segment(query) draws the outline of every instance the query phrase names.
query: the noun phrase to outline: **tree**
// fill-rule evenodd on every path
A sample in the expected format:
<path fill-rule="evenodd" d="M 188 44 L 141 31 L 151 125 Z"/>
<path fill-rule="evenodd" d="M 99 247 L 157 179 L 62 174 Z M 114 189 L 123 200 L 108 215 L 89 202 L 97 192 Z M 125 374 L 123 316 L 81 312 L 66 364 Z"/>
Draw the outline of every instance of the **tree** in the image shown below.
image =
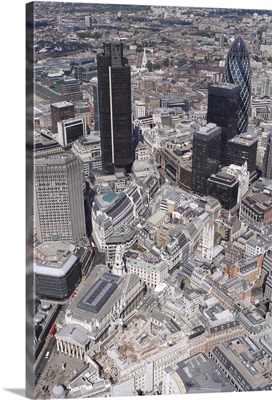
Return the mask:
<path fill-rule="evenodd" d="M 157 62 L 155 63 L 153 63 L 153 70 L 158 69 L 162 68 L 161 67 L 161 64 Z"/>
<path fill-rule="evenodd" d="M 162 63 L 163 66 L 168 67 L 170 63 L 169 60 L 169 58 L 167 58 L 163 60 Z"/>
<path fill-rule="evenodd" d="M 148 70 L 148 71 L 152 71 L 153 69 L 153 65 L 151 61 L 149 59 L 146 64 L 146 66 Z"/>

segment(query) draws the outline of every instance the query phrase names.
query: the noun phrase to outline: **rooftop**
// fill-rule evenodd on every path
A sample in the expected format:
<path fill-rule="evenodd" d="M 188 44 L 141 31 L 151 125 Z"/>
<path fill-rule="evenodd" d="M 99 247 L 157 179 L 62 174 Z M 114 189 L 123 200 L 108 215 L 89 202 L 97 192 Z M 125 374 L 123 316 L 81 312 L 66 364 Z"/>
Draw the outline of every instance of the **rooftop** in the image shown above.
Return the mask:
<path fill-rule="evenodd" d="M 230 392 L 235 391 L 235 388 L 231 385 L 229 381 L 221 371 L 214 361 L 210 359 L 203 353 L 197 353 L 197 354 L 182 361 L 177 364 L 178 368 L 176 372 L 183 383 L 185 387 L 187 393 L 210 393 L 214 392 L 218 393 L 223 392 Z"/>
<path fill-rule="evenodd" d="M 68 324 L 70 325 L 66 325 L 62 328 L 56 333 L 56 336 L 63 339 L 67 338 L 73 341 L 78 344 L 82 345 L 86 345 L 89 341 L 88 335 L 88 331 L 86 329 L 79 325 L 75 324 Z"/>

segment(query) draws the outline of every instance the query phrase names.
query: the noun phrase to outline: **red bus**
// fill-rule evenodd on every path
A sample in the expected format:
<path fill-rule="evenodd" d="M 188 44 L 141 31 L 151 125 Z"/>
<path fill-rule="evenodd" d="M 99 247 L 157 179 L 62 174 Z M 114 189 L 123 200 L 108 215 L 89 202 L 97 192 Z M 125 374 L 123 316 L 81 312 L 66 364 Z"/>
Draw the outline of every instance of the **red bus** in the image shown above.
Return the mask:
<path fill-rule="evenodd" d="M 50 331 L 50 333 L 49 331 L 51 337 L 54 336 L 54 335 L 56 331 L 56 323 L 54 324 L 53 325 Z"/>

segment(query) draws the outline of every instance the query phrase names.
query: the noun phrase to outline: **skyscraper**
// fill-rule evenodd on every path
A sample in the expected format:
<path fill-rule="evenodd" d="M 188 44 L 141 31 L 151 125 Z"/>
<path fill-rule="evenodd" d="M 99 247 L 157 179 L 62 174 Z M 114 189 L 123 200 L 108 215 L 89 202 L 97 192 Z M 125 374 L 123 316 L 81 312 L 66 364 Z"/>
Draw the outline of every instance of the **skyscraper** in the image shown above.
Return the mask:
<path fill-rule="evenodd" d="M 241 36 L 237 36 L 232 45 L 228 53 L 227 58 L 225 65 L 223 78 L 223 82 L 232 83 L 240 85 L 241 89 L 240 96 L 240 103 L 238 115 L 238 128 L 239 134 L 247 131 L 249 111 L 250 111 L 251 82 L 251 74 L 249 56 L 248 52 L 246 48 L 245 43 Z"/>
<path fill-rule="evenodd" d="M 222 165 L 226 165 L 227 151 L 228 141 L 238 134 L 238 112 L 240 100 L 240 86 L 235 84 L 227 83 L 221 83 L 219 84 L 209 85 L 208 90 L 208 100 L 207 123 L 213 123 L 222 128 L 221 137 L 220 158 L 220 162 Z"/>
<path fill-rule="evenodd" d="M 34 172 L 35 174 L 35 221 L 37 233 L 37 238 L 41 243 L 46 241 L 59 240 L 74 242 L 86 235 L 82 180 L 82 174 L 81 163 L 74 154 L 67 153 L 61 153 L 56 155 L 52 155 L 42 158 L 36 160 Z"/>
<path fill-rule="evenodd" d="M 196 193 L 201 195 L 205 195 L 207 191 L 207 179 L 213 174 L 217 173 L 219 168 L 220 162 L 220 148 L 221 132 L 221 128 L 210 122 L 208 125 L 199 129 L 199 131 L 193 134 L 193 145 L 192 168 L 192 191 Z"/>
<path fill-rule="evenodd" d="M 91 29 L 92 27 L 92 20 L 91 16 L 85 16 L 85 27 Z"/>
<path fill-rule="evenodd" d="M 127 171 L 129 170 L 133 161 L 132 148 L 132 133 L 131 110 L 131 81 L 130 70 L 127 59 L 123 57 L 123 46 L 122 42 L 114 43 L 105 42 L 104 45 L 104 52 L 97 56 L 98 87 L 99 105 L 99 113 L 101 140 L 102 158 L 102 167 L 105 173 L 114 173 L 115 168 L 123 168 Z"/>

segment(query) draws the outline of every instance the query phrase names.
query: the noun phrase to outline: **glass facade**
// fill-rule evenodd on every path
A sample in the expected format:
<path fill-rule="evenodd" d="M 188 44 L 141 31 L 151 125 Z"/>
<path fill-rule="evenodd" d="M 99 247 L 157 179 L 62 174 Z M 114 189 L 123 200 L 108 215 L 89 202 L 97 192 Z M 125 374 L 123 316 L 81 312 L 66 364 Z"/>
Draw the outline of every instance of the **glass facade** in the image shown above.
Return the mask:
<path fill-rule="evenodd" d="M 239 133 L 243 133 L 247 131 L 249 111 L 250 109 L 251 85 L 251 73 L 249 57 L 244 41 L 241 36 L 238 36 L 233 43 L 229 51 L 226 62 L 224 71 L 223 80 L 224 82 L 237 84 L 241 86 L 240 99 L 241 97 L 238 115 L 238 129 Z"/>
<path fill-rule="evenodd" d="M 238 115 L 240 100 L 240 86 L 238 85 L 227 83 L 221 83 L 216 85 L 210 85 L 208 88 L 208 100 L 207 123 L 213 123 L 222 128 L 221 136 L 220 159 L 221 165 L 226 165 L 227 159 L 227 155 L 228 141 L 239 134 L 238 127 Z"/>
<path fill-rule="evenodd" d="M 123 55 L 123 43 L 107 43 L 104 43 L 104 53 L 97 56 L 98 80 L 99 115 L 101 139 L 102 161 L 102 167 L 105 173 L 114 173 L 115 168 L 124 168 L 129 172 L 133 160 L 132 149 L 132 132 L 131 109 L 131 87 L 130 66 L 127 65 L 127 60 Z"/>
<path fill-rule="evenodd" d="M 221 128 L 216 126 L 217 125 L 211 123 L 204 127 L 200 128 L 199 132 L 195 132 L 193 136 L 193 146 L 192 169 L 192 185 L 191 187 L 193 192 L 202 195 L 207 195 L 207 179 L 213 174 L 217 173 L 219 168 L 220 162 L 220 152 L 221 132 Z"/>

